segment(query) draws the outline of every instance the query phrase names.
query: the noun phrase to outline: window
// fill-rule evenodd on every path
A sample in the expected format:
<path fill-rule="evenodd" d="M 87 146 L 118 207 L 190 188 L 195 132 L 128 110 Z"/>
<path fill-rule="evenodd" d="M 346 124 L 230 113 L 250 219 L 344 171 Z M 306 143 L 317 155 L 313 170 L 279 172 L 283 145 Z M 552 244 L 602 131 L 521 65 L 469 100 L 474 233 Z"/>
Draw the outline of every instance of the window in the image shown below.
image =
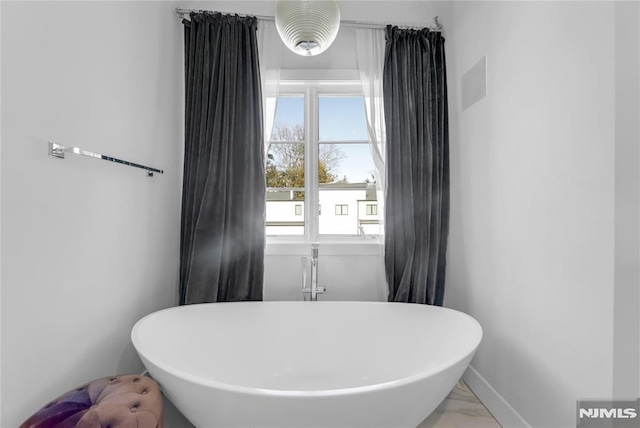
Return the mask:
<path fill-rule="evenodd" d="M 269 149 L 267 153 L 266 175 L 267 189 L 266 202 L 267 206 L 266 215 L 266 230 L 268 235 L 305 235 L 305 221 L 298 218 L 302 215 L 302 204 L 305 199 L 305 157 L 304 94 L 278 98 L 276 114 Z"/>
<path fill-rule="evenodd" d="M 335 205 L 335 215 L 348 215 L 348 205 Z"/>
<path fill-rule="evenodd" d="M 378 225 L 375 180 L 376 173 L 369 145 L 364 104 L 358 83 L 354 84 L 303 83 L 281 82 L 270 146 L 267 156 L 266 176 L 267 186 L 267 236 L 290 235 L 305 236 L 310 239 L 331 235 L 350 236 L 361 236 L 363 223 L 367 225 L 367 235 L 378 235 Z M 321 212 L 321 205 L 335 206 L 335 211 Z"/>

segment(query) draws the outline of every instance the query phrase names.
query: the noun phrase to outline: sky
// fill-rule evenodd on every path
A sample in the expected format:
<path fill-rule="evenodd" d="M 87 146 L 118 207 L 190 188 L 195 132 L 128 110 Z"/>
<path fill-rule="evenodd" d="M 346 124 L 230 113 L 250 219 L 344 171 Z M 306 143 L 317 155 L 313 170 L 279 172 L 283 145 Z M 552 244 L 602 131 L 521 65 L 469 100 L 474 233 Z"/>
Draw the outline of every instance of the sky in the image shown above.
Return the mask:
<path fill-rule="evenodd" d="M 320 96 L 319 101 L 319 130 L 320 142 L 333 142 L 368 141 L 363 99 L 360 97 L 330 97 Z M 347 143 L 338 145 L 345 157 L 337 168 L 332 171 L 340 179 L 346 175 L 350 183 L 362 182 L 367 178 L 371 179 L 371 171 L 375 170 L 368 143 L 362 144 Z M 275 123 L 283 123 L 289 126 L 304 125 L 304 101 L 302 97 L 279 97 L 277 106 Z"/>

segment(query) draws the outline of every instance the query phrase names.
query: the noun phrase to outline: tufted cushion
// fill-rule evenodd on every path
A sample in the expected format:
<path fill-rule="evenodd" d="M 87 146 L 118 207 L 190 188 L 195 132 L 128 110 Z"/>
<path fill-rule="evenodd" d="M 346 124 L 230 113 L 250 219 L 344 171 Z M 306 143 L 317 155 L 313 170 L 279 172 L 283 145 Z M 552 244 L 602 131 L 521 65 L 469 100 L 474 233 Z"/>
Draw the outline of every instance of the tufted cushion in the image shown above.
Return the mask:
<path fill-rule="evenodd" d="M 19 428 L 162 428 L 162 395 L 158 386 L 151 378 L 137 375 L 126 375 L 97 379 L 62 395 L 38 411 L 23 423 Z"/>

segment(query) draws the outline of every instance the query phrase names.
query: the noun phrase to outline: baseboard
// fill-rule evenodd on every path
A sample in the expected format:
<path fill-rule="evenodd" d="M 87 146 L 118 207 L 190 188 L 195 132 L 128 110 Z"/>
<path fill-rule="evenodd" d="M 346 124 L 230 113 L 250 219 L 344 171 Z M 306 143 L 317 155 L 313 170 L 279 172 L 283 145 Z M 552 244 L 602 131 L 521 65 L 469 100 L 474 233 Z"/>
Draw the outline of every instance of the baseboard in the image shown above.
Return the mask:
<path fill-rule="evenodd" d="M 487 381 L 470 365 L 463 376 L 463 380 L 491 413 L 498 422 L 505 428 L 533 428 Z"/>

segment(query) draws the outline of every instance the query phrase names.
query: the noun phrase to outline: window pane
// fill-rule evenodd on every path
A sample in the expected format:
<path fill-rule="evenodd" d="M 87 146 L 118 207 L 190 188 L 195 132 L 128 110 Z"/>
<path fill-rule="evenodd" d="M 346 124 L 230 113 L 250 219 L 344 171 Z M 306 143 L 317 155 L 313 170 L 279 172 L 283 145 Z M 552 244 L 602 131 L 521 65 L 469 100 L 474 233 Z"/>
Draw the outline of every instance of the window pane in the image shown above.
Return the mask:
<path fill-rule="evenodd" d="M 346 183 L 369 183 L 374 182 L 375 168 L 370 148 L 368 143 L 348 143 L 344 144 L 336 143 L 319 143 L 319 184 L 335 182 Z"/>
<path fill-rule="evenodd" d="M 267 154 L 266 179 L 267 185 L 266 218 L 266 235 L 305 235 L 305 226 L 303 212 L 305 195 L 304 190 L 304 143 L 272 143 Z"/>
<path fill-rule="evenodd" d="M 366 201 L 358 201 L 358 221 L 360 234 L 371 235 L 376 235 L 380 234 L 378 211 L 377 201 L 364 200 Z"/>
<path fill-rule="evenodd" d="M 340 204 L 342 205 L 336 205 L 335 208 L 335 215 L 348 215 L 348 205 Z"/>
<path fill-rule="evenodd" d="M 368 139 L 366 120 L 363 97 L 327 97 L 321 96 L 319 99 L 319 137 L 320 141 L 367 141 Z"/>
<path fill-rule="evenodd" d="M 297 96 L 295 97 L 280 97 L 278 98 L 271 139 L 273 141 L 304 141 L 304 97 Z"/>
<path fill-rule="evenodd" d="M 319 215 L 319 234 L 356 235 L 375 235 L 379 233 L 377 209 L 377 199 L 374 175 L 375 169 L 368 143 L 319 143 L 319 203 L 323 205 L 334 206 L 335 210 L 330 210 Z"/>
<path fill-rule="evenodd" d="M 366 205 L 377 205 L 375 185 L 364 183 L 330 183 L 319 186 L 319 202 L 324 206 L 336 207 L 334 210 L 323 210 L 319 217 L 319 234 L 346 235 L 360 235 L 364 233 L 368 235 L 374 235 L 379 233 L 377 211 L 369 211 L 373 214 L 368 214 Z"/>
<path fill-rule="evenodd" d="M 266 230 L 266 235 L 304 235 L 305 231 L 304 215 L 304 190 L 299 191 L 276 189 L 267 189 Z"/>
<path fill-rule="evenodd" d="M 295 187 L 304 188 L 304 160 L 305 156 L 303 143 L 271 143 L 267 154 L 266 177 L 266 183 L 267 187 Z"/>
<path fill-rule="evenodd" d="M 373 205 L 376 199 L 375 182 L 375 168 L 368 143 L 342 143 L 346 141 L 368 141 L 363 97 L 319 97 L 319 136 L 320 134 L 318 175 L 319 183 L 319 203 L 335 206 L 335 210 L 319 215 L 319 234 L 342 234 L 346 235 L 377 234 L 378 214 L 368 214 L 366 205 Z M 370 207 L 369 212 L 374 212 Z"/>

